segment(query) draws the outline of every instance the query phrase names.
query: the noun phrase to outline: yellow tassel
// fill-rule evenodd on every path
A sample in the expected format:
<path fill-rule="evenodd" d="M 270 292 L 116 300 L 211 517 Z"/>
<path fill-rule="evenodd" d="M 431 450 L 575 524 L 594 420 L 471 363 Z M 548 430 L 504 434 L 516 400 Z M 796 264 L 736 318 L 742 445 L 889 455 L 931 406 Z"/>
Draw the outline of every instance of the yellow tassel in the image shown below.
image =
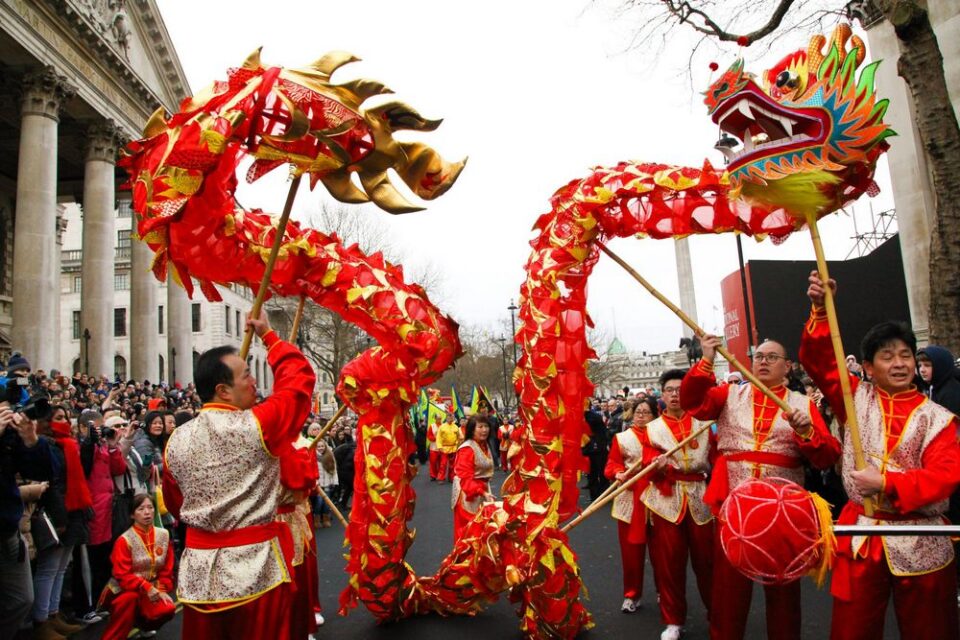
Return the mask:
<path fill-rule="evenodd" d="M 825 584 L 827 574 L 832 567 L 837 545 L 835 536 L 833 532 L 833 519 L 830 509 L 831 505 L 818 494 L 811 492 L 810 495 L 816 510 L 821 534 L 820 541 L 820 562 L 809 573 L 819 588 Z"/>

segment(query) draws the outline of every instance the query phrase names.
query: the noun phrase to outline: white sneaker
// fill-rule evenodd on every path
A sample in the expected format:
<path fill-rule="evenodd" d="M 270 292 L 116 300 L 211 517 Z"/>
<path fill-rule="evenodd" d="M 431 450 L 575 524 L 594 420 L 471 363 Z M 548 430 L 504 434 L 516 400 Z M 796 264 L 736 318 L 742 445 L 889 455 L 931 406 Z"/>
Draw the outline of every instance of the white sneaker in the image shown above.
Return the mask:
<path fill-rule="evenodd" d="M 660 636 L 661 640 L 679 640 L 682 634 L 683 630 L 682 626 L 676 625 L 667 625 L 667 626 Z"/>
<path fill-rule="evenodd" d="M 149 630 L 151 631 L 141 631 L 139 635 L 139 638 L 152 638 L 156 636 L 158 631 L 154 630 Z"/>
<path fill-rule="evenodd" d="M 318 626 L 322 626 L 324 623 L 324 618 L 321 613 L 317 612 L 316 614 L 315 612 L 315 624 Z"/>
<path fill-rule="evenodd" d="M 637 608 L 636 601 L 630 598 L 625 598 L 622 604 L 621 609 L 622 613 L 631 613 L 635 612 Z"/>
<path fill-rule="evenodd" d="M 90 611 L 81 617 L 79 620 L 82 624 L 87 625 L 95 624 L 101 621 L 104 618 L 95 611 Z"/>

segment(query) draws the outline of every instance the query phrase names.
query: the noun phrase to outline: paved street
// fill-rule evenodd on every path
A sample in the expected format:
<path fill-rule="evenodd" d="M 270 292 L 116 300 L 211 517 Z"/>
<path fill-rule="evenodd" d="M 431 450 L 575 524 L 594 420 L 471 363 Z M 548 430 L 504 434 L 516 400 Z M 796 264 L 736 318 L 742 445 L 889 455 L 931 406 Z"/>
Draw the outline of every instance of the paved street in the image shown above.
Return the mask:
<path fill-rule="evenodd" d="M 518 618 L 505 598 L 474 618 L 421 617 L 387 625 L 378 625 L 362 606 L 343 618 L 335 614 L 339 593 L 348 581 L 343 566 L 342 528 L 331 528 L 318 531 L 321 600 L 327 623 L 320 629 L 319 638 L 386 640 L 413 638 L 420 640 L 488 640 L 518 637 Z M 618 610 L 622 601 L 616 528 L 609 516 L 605 512 L 587 520 L 571 534 L 574 548 L 579 555 L 583 577 L 590 597 L 586 604 L 595 619 L 596 627 L 581 638 L 605 638 L 657 639 L 662 628 L 655 600 L 652 571 L 648 562 L 646 570 L 643 607 L 635 614 L 625 615 Z M 426 575 L 434 572 L 451 546 L 452 516 L 449 506 L 450 484 L 432 484 L 424 472 L 413 481 L 418 495 L 417 509 L 412 524 L 417 531 L 417 538 L 407 557 L 413 568 Z M 827 590 L 818 591 L 810 580 L 805 579 L 803 585 L 803 639 L 820 639 L 829 636 L 830 600 Z M 686 638 L 707 638 L 705 610 L 694 590 L 692 573 L 688 582 L 689 617 Z M 762 593 L 756 589 L 746 638 L 765 638 Z M 179 616 L 157 634 L 160 640 L 179 638 L 180 620 Z M 898 638 L 890 611 L 884 638 Z M 85 633 L 82 638 L 96 638 L 103 623 Z M 497 488 L 505 475 L 498 472 L 493 485 Z"/>

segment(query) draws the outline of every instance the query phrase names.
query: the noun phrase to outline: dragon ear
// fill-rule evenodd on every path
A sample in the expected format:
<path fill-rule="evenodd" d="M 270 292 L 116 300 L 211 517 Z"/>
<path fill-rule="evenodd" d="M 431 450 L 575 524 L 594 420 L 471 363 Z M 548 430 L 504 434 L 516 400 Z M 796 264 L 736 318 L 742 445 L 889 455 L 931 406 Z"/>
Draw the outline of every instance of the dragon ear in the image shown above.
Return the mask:
<path fill-rule="evenodd" d="M 427 120 L 414 109 L 405 103 L 393 101 L 371 109 L 366 113 L 384 120 L 392 131 L 402 130 L 433 131 L 442 123 L 442 119 L 434 120 Z"/>
<path fill-rule="evenodd" d="M 336 85 L 339 88 L 349 91 L 359 97 L 358 103 L 361 103 L 367 99 L 375 95 L 392 94 L 393 91 L 380 82 L 366 79 L 358 79 Z"/>
<path fill-rule="evenodd" d="M 374 171 L 368 172 L 360 171 L 359 176 L 364 189 L 374 203 L 381 208 L 393 214 L 409 213 L 423 210 L 423 208 L 412 204 L 398 191 L 390 181 L 386 171 Z"/>
<path fill-rule="evenodd" d="M 309 65 L 311 67 L 330 77 L 340 66 L 361 60 L 352 54 L 344 51 L 333 51 L 326 54 L 316 61 Z"/>
<path fill-rule="evenodd" d="M 242 66 L 242 68 L 252 70 L 257 70 L 262 68 L 260 56 L 262 50 L 262 46 L 256 49 L 247 57 Z"/>

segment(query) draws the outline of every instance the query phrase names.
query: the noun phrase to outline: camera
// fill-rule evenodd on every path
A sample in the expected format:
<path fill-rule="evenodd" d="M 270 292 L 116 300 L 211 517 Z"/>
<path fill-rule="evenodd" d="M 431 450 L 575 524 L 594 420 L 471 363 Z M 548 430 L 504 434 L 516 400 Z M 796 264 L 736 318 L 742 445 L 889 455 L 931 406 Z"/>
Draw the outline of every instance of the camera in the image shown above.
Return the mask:
<path fill-rule="evenodd" d="M 101 434 L 102 438 L 107 439 L 111 439 L 115 437 L 116 433 L 115 428 L 107 426 L 101 427 Z"/>
<path fill-rule="evenodd" d="M 14 411 L 22 412 L 28 418 L 32 420 L 39 420 L 47 418 L 51 415 L 52 411 L 49 398 L 45 393 L 39 393 L 31 397 L 25 402 L 16 404 L 12 407 Z"/>

